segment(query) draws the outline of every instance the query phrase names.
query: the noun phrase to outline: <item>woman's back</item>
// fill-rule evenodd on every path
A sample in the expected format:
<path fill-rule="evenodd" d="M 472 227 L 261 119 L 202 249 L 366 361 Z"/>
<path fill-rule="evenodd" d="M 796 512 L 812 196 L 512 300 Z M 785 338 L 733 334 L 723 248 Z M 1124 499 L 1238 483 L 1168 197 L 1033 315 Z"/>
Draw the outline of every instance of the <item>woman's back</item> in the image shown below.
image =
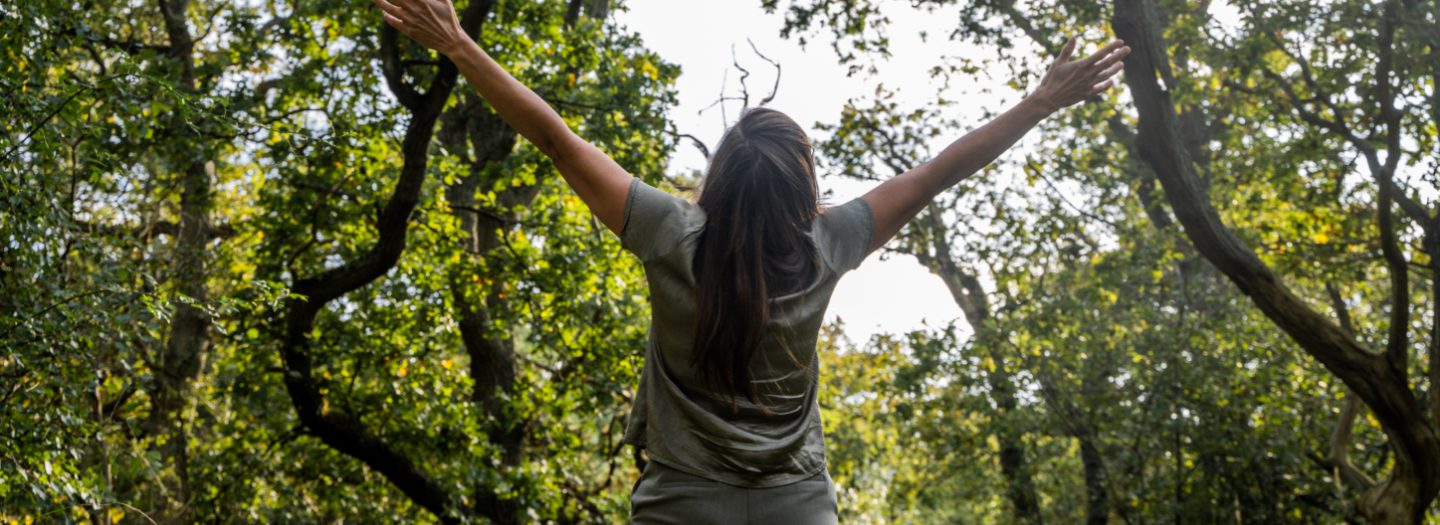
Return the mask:
<path fill-rule="evenodd" d="M 812 477 L 824 469 L 824 446 L 816 398 L 818 363 L 815 352 L 816 340 L 830 296 L 840 275 L 859 265 L 871 245 L 872 217 L 867 203 L 860 198 L 824 211 L 807 230 L 819 257 L 813 277 L 796 291 L 769 299 L 770 313 L 762 340 L 749 365 L 756 395 L 754 400 L 709 388 L 692 365 L 696 322 L 696 279 L 693 266 L 698 240 L 706 225 L 706 213 L 697 205 L 652 187 L 637 179 L 632 182 L 621 232 L 622 246 L 639 256 L 644 264 L 652 301 L 652 321 L 645 368 L 626 432 L 626 441 L 646 449 L 652 459 L 684 472 L 738 486 L 757 487 L 779 486 Z"/>
<path fill-rule="evenodd" d="M 710 162 L 699 206 L 646 186 L 598 148 L 579 137 L 543 99 L 507 73 L 469 37 L 449 0 L 376 1 L 387 23 L 430 48 L 440 50 L 503 119 L 550 158 L 567 183 L 610 231 L 620 234 L 623 246 L 642 258 L 651 290 L 653 316 L 645 366 L 625 440 L 649 449 L 653 464 L 676 468 L 641 476 L 653 482 L 654 493 L 635 494 L 632 509 L 650 521 L 687 521 L 706 516 L 718 522 L 833 523 L 837 515 L 834 486 L 824 471 L 824 449 L 817 404 L 815 340 L 830 296 L 839 277 L 893 236 L 940 193 L 987 165 L 1049 114 L 1106 91 L 1130 49 L 1116 40 L 1086 59 L 1070 60 L 1077 42 L 1072 36 L 1031 95 L 990 122 L 955 141 L 930 160 L 889 179 L 859 198 L 829 210 L 819 210 L 813 149 L 802 128 L 778 111 L 750 107 L 726 134 Z M 810 283 L 772 300 L 766 277 L 777 265 L 815 270 Z M 715 480 L 752 489 L 686 491 L 697 480 Z M 697 236 L 703 232 L 704 257 L 695 262 Z M 820 480 L 820 491 L 797 482 L 809 477 Z M 697 279 L 691 263 L 708 263 Z"/>

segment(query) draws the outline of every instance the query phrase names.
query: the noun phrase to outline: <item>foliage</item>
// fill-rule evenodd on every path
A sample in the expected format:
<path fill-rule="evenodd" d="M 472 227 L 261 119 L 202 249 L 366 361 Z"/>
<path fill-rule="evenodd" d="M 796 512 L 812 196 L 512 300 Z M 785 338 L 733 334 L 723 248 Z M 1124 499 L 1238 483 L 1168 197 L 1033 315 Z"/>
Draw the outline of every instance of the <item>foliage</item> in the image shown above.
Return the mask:
<path fill-rule="evenodd" d="M 637 463 L 619 442 L 639 369 L 648 316 L 641 271 L 558 178 L 552 165 L 461 84 L 448 62 L 386 31 L 370 2 L 40 1 L 0 4 L 0 343 L 0 522 L 621 522 Z M 765 0 L 795 39 L 825 38 L 857 76 L 888 56 L 893 9 L 923 9 L 957 21 L 950 38 L 997 50 L 993 57 L 955 57 L 932 70 L 937 76 L 1008 70 L 1013 90 L 1024 91 L 1068 31 L 1105 39 L 1134 5 L 1152 11 L 1151 67 L 1126 72 L 1131 87 L 1046 121 L 1037 148 L 986 170 L 944 195 L 886 248 L 886 256 L 914 257 L 944 281 L 966 318 L 909 333 L 851 342 L 838 324 L 822 333 L 822 394 L 829 463 L 846 523 L 1383 522 L 1375 481 L 1403 475 L 1409 449 L 1356 377 L 1303 342 L 1199 236 L 1190 209 L 1207 207 L 1310 312 L 1319 312 L 1355 346 L 1387 352 L 1406 380 L 1393 383 L 1427 415 L 1410 421 L 1434 434 L 1437 378 L 1440 148 L 1440 10 L 1423 1 L 1252 2 L 923 0 L 901 6 L 866 0 Z M 557 108 L 576 130 L 649 182 L 663 186 L 676 134 L 665 117 L 678 72 L 605 14 L 607 2 L 470 0 L 459 5 L 483 47 Z M 969 125 L 948 117 L 954 99 L 908 108 L 883 84 L 827 123 L 816 154 L 830 171 L 873 181 L 903 171 Z M 1154 106 L 1174 110 L 1183 170 L 1152 155 Z M 1179 198 L 1174 182 L 1193 173 L 1204 202 Z M 1157 73 L 1166 101 L 1151 105 L 1144 72 Z"/>
<path fill-rule="evenodd" d="M 1158 57 L 1153 68 L 1172 104 L 1179 143 L 1162 156 L 1172 162 L 1180 149 L 1208 199 L 1198 206 L 1177 191 L 1176 176 L 1157 165 L 1153 116 L 1131 108 L 1131 93 L 1121 92 L 1067 111 L 1043 124 L 1037 149 L 964 182 L 909 225 L 890 253 L 914 257 L 947 282 L 975 334 L 954 350 L 969 353 L 989 377 L 979 385 L 994 401 L 968 417 L 995 418 L 1020 427 L 991 426 L 986 434 L 1024 452 L 984 492 L 1007 501 L 1003 512 L 976 521 L 1127 523 L 1160 521 L 1325 522 L 1360 520 L 1410 522 L 1412 508 L 1424 515 L 1434 493 L 1390 508 L 1380 502 L 1385 475 L 1408 476 L 1396 463 L 1395 425 L 1383 426 L 1378 416 L 1346 416 L 1357 395 L 1346 384 L 1368 377 L 1335 366 L 1332 350 L 1303 340 L 1237 268 L 1206 245 L 1192 208 L 1213 205 L 1224 225 L 1319 316 L 1353 337 L 1359 347 L 1386 349 L 1407 370 L 1410 384 L 1369 376 L 1433 408 L 1440 330 L 1436 325 L 1436 143 L 1440 15 L 1429 2 L 1088 2 L 920 1 L 905 7 L 869 1 L 771 0 L 763 4 L 786 17 L 785 33 L 800 39 L 825 37 L 854 74 L 870 75 L 889 52 L 890 17 L 899 9 L 921 9 L 958 21 L 949 39 L 995 49 L 995 58 L 955 57 L 931 71 L 938 76 L 1009 70 L 1015 90 L 1024 91 L 1068 33 L 1099 43 L 1131 16 L 1158 36 L 1126 39 Z M 872 96 L 851 101 L 818 147 L 826 162 L 851 177 L 875 179 L 910 168 L 956 134 L 948 95 L 925 107 L 901 107 L 892 86 L 880 86 Z M 936 480 L 895 479 L 888 491 L 936 490 Z M 973 441 L 973 430 L 959 424 L 939 441 Z M 951 498 L 973 513 L 987 508 L 974 493 Z M 995 479 L 996 473 L 957 468 L 956 479 Z M 1417 412 L 1404 423 L 1434 430 L 1435 417 Z M 1133 90 L 1144 70 L 1132 57 L 1126 75 Z M 921 512 L 944 522 L 954 505 Z M 1026 494 L 1040 498 L 1038 508 L 1027 507 Z M 974 375 L 957 370 L 939 379 Z"/>
<path fill-rule="evenodd" d="M 0 8 L 4 103 L 3 222 L 4 349 L 0 356 L 5 431 L 0 432 L 0 516 L 7 520 L 82 521 L 329 522 L 360 515 L 426 522 L 440 519 L 363 462 L 330 446 L 297 418 L 283 378 L 296 373 L 281 357 L 288 307 L 313 299 L 294 292 L 297 284 L 367 253 L 380 239 L 380 210 L 393 197 L 406 159 L 399 134 L 414 118 L 387 86 L 380 16 L 368 2 L 233 3 L 179 2 L 179 18 L 152 4 L 96 1 L 81 3 L 34 2 Z M 533 146 L 493 147 L 479 159 L 463 137 L 426 145 L 417 205 L 401 227 L 409 232 L 403 255 L 382 278 L 346 294 L 319 313 L 309 347 L 327 411 L 354 414 L 366 431 L 409 458 L 454 497 L 460 519 L 471 520 L 482 488 L 511 501 L 496 521 L 610 521 L 625 516 L 634 466 L 618 442 L 637 374 L 648 314 L 638 264 L 614 255 L 618 248 Z M 671 143 L 663 115 L 679 68 L 663 62 L 633 34 L 596 11 L 553 2 L 494 4 L 479 39 L 491 54 L 552 101 L 573 126 L 632 171 L 658 184 Z M 455 289 L 485 300 L 490 336 L 515 344 L 511 363 L 475 363 L 458 333 Z M 168 383 L 160 379 L 179 310 L 199 311 L 207 326 L 200 372 Z M 498 216 L 496 249 L 472 254 L 446 193 L 471 176 L 484 178 L 469 213 Z M 402 40 L 403 84 L 424 86 L 445 69 L 435 56 Z M 493 407 L 471 378 L 472 365 L 515 368 L 516 385 Z M 486 433 L 493 420 L 523 422 L 524 455 L 508 462 Z M 210 230 L 200 255 L 179 248 L 188 207 L 200 202 Z M 459 88 L 444 106 L 458 126 L 493 115 L 476 97 Z M 203 298 L 183 292 L 172 261 L 191 256 L 203 265 Z M 184 399 L 177 429 L 160 425 L 158 397 L 180 390 Z M 178 23 L 197 43 L 182 56 L 169 23 Z M 528 203 L 504 202 L 507 190 L 533 187 Z M 197 200 L 185 181 L 196 181 L 213 199 Z M 187 178 L 187 165 L 205 165 L 205 178 Z M 178 437 L 184 443 L 178 455 L 164 449 Z"/>

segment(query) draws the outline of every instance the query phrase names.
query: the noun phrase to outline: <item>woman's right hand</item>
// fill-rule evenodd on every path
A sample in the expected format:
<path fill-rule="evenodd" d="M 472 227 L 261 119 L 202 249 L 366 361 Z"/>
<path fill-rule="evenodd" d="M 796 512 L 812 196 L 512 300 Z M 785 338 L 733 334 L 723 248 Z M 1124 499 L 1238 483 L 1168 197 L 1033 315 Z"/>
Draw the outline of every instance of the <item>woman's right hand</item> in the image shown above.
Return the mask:
<path fill-rule="evenodd" d="M 1112 78 L 1123 66 L 1123 59 L 1132 50 L 1121 40 L 1115 40 L 1088 57 L 1078 60 L 1070 60 L 1076 46 L 1076 37 L 1070 37 L 1032 95 L 1052 112 L 1077 103 L 1100 93 L 1112 86 L 1114 82 Z"/>
<path fill-rule="evenodd" d="M 386 22 L 411 39 L 425 46 L 448 56 L 455 47 L 467 43 L 469 39 L 461 27 L 451 0 L 373 0 L 375 4 L 381 8 Z"/>

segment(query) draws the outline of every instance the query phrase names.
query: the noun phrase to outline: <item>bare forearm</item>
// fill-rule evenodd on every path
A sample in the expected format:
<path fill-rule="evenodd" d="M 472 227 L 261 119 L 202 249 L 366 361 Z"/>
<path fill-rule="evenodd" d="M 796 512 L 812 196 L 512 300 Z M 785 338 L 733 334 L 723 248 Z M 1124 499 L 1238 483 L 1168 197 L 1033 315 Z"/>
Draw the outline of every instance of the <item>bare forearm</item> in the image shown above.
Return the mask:
<path fill-rule="evenodd" d="M 1114 41 L 1086 59 L 1070 61 L 1077 40 L 1071 38 L 1040 82 L 1035 92 L 995 119 L 955 141 L 929 161 L 883 183 L 863 196 L 872 210 L 873 223 L 872 250 L 884 244 L 931 202 L 936 195 L 991 163 L 1042 120 L 1059 109 L 1096 95 L 1113 85 L 1113 80 L 1108 80 L 1124 65 L 1121 61 L 1130 51 L 1121 41 Z"/>
<path fill-rule="evenodd" d="M 873 213 L 874 223 L 871 249 L 877 249 L 892 237 L 932 201 L 938 194 L 991 163 L 1052 112 L 1048 105 L 1034 98 L 1028 98 L 986 124 L 957 139 L 929 161 L 889 180 L 865 195 Z"/>
<path fill-rule="evenodd" d="M 551 159 L 563 178 L 607 228 L 618 233 L 623 225 L 623 213 L 632 177 L 610 157 L 572 132 L 559 114 L 534 92 L 514 78 L 485 53 L 462 29 L 451 0 L 372 0 L 383 12 L 385 22 L 418 42 L 447 56 L 475 89 L 482 95 L 504 120 Z"/>
<path fill-rule="evenodd" d="M 553 160 L 558 153 L 558 145 L 570 132 L 568 126 L 554 110 L 539 96 L 508 73 L 474 42 L 466 38 L 442 52 L 455 63 L 460 72 L 467 80 L 503 119 Z"/>
<path fill-rule="evenodd" d="M 958 183 L 991 163 L 1012 146 L 1040 122 L 1053 113 L 1052 109 L 1033 97 L 1028 97 L 987 123 L 957 139 L 926 163 L 927 167 L 919 173 L 927 179 L 926 186 L 934 195 Z"/>

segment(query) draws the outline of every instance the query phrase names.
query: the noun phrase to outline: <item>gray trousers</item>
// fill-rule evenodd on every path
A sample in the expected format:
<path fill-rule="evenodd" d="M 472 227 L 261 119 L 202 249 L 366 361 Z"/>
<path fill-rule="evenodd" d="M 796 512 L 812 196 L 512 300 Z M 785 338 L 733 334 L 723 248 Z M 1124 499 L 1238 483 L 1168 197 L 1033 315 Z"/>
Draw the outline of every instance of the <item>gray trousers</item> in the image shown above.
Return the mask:
<path fill-rule="evenodd" d="M 764 488 L 747 488 L 730 485 L 689 474 L 666 466 L 651 459 L 633 489 L 631 499 L 631 523 L 642 525 L 659 524 L 765 524 L 834 525 L 838 523 L 838 509 L 835 485 L 825 470 L 811 478 L 783 486 Z"/>

